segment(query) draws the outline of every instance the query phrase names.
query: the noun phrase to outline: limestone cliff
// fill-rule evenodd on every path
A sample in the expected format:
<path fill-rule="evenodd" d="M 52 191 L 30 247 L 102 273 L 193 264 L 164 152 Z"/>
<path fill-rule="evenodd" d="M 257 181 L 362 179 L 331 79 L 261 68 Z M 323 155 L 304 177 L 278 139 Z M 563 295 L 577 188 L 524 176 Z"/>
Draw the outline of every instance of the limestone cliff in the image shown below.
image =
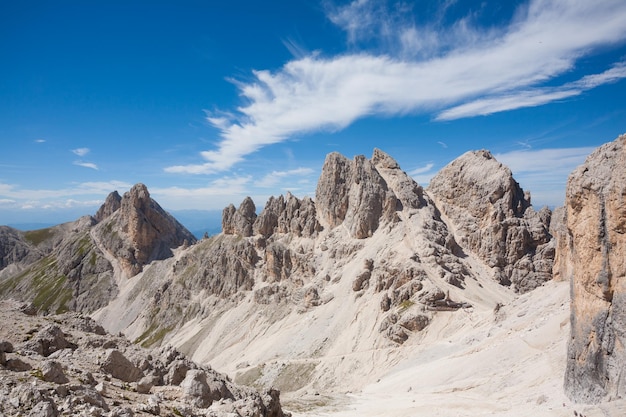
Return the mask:
<path fill-rule="evenodd" d="M 626 286 L 626 134 L 612 142 L 604 145 L 591 154 L 582 166 L 578 167 L 569 177 L 566 193 L 567 240 L 562 246 L 562 264 L 570 265 L 570 269 L 563 271 L 571 281 L 571 337 L 569 342 L 565 389 L 572 399 L 585 402 L 595 402 L 605 398 L 616 399 L 626 395 Z"/>
<path fill-rule="evenodd" d="M 503 285 L 513 284 L 516 291 L 525 292 L 533 289 L 551 278 L 554 255 L 554 243 L 549 232 L 550 212 L 546 207 L 538 212 L 532 208 L 529 195 L 525 193 L 513 177 L 509 168 L 501 164 L 487 150 L 466 153 L 445 167 L 431 180 L 428 191 L 433 197 L 438 207 L 454 227 L 458 241 L 461 246 L 474 253 L 494 269 L 496 278 Z"/>

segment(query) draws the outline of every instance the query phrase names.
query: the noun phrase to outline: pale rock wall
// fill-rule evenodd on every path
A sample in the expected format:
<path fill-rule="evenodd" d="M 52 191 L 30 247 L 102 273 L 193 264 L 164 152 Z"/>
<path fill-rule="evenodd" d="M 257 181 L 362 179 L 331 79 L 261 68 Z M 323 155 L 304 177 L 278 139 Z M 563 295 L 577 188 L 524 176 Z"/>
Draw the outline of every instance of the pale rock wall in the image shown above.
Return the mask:
<path fill-rule="evenodd" d="M 568 266 L 563 272 L 571 281 L 571 336 L 568 348 L 568 357 L 565 385 L 566 392 L 574 400 L 586 402 L 596 402 L 606 398 L 611 399 L 626 396 L 626 353 L 625 349 L 626 341 L 626 134 L 616 140 L 601 147 L 591 154 L 584 163 L 571 174 L 568 181 L 566 195 L 567 225 L 567 241 L 559 246 L 562 265 Z"/>

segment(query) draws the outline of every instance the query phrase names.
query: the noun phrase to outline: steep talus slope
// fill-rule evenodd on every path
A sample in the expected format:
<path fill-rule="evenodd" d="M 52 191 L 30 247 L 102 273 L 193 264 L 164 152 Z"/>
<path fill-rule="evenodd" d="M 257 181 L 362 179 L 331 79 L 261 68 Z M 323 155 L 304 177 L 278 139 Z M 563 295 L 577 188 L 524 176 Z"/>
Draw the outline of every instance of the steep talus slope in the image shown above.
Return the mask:
<path fill-rule="evenodd" d="M 0 271 L 9 266 L 9 265 L 24 264 L 28 264 L 34 262 L 42 256 L 41 252 L 35 249 L 26 236 L 25 233 L 7 226 L 0 226 Z"/>
<path fill-rule="evenodd" d="M 516 292 L 525 292 L 535 288 L 551 278 L 554 255 L 554 243 L 549 232 L 550 212 L 546 207 L 537 213 L 530 204 L 530 197 L 526 195 L 513 178 L 511 171 L 500 163 L 487 151 L 475 151 L 466 153 L 445 167 L 431 180 L 428 190 L 435 200 L 438 208 L 445 214 L 454 228 L 460 245 L 476 255 L 494 269 L 496 278 L 504 285 L 513 285 Z"/>
<path fill-rule="evenodd" d="M 93 218 L 86 216 L 74 222 L 36 231 L 26 232 L 24 236 L 30 246 L 30 252 L 37 260 L 27 264 L 13 264 L 13 268 L 9 267 L 0 272 L 0 294 L 4 298 L 10 297 L 32 302 L 35 308 L 43 313 L 59 313 L 69 310 L 92 311 L 106 305 L 117 293 L 112 267 L 102 252 L 91 240 L 90 231 L 95 223 Z"/>
<path fill-rule="evenodd" d="M 430 326 L 466 310 L 492 313 L 495 306 L 509 303 L 515 294 L 493 277 L 500 272 L 457 242 L 452 231 L 432 198 L 385 153 L 376 149 L 371 160 L 359 155 L 352 160 L 335 153 L 328 155 L 320 176 L 315 200 L 288 195 L 271 198 L 257 216 L 254 202 L 247 197 L 237 209 L 233 204 L 223 211 L 223 233 L 178 250 L 172 258 L 145 266 L 143 271 L 128 280 L 127 286 L 111 304 L 94 315 L 111 332 L 124 331 L 129 337 L 147 346 L 170 342 L 194 358 L 235 375 L 236 380 L 257 386 L 275 386 L 284 391 L 355 389 L 383 374 L 389 365 L 404 359 L 428 332 Z M 520 231 L 528 224 L 519 222 Z"/>
<path fill-rule="evenodd" d="M 566 195 L 566 222 L 568 231 L 566 243 L 560 245 L 559 260 L 560 274 L 571 281 L 571 337 L 569 342 L 565 389 L 570 397 L 579 401 L 594 402 L 604 399 L 622 398 L 626 393 L 626 376 L 624 372 L 626 361 L 626 230 L 626 134 L 616 140 L 601 147 L 591 154 L 584 163 L 571 174 L 568 181 Z"/>

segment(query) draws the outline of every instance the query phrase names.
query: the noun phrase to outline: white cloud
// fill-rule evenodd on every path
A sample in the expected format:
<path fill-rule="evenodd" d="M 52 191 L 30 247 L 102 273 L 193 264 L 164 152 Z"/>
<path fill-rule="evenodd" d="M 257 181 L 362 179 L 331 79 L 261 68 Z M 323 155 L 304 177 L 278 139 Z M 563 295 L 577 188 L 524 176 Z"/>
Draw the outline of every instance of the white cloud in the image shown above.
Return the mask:
<path fill-rule="evenodd" d="M 88 148 L 76 148 L 78 149 L 73 149 L 72 152 L 73 153 L 81 157 L 87 155 L 90 151 L 90 149 Z"/>
<path fill-rule="evenodd" d="M 74 164 L 75 165 L 84 167 L 92 169 L 97 170 L 99 169 L 97 165 L 94 163 L 79 161 L 75 161 Z"/>
<path fill-rule="evenodd" d="M 411 176 L 415 176 L 431 171 L 434 165 L 433 163 L 428 163 L 428 164 L 422 167 L 417 168 L 409 172 L 410 177 Z"/>
<path fill-rule="evenodd" d="M 331 131 L 343 129 L 358 119 L 375 114 L 391 116 L 412 113 L 437 114 L 440 121 L 540 105 L 574 96 L 596 86 L 626 77 L 623 62 L 600 74 L 589 75 L 576 82 L 554 87 L 544 86 L 575 67 L 576 61 L 600 47 L 609 47 L 626 39 L 626 3 L 622 0 L 532 0 L 518 12 L 508 26 L 483 30 L 472 27 L 470 19 L 465 18 L 454 23 L 449 35 L 437 24 L 420 28 L 411 23 L 397 28 L 384 22 L 388 15 L 376 13 L 379 2 L 356 0 L 330 17 L 356 41 L 364 30 L 375 28 L 378 34 L 388 29 L 400 34 L 407 47 L 421 49 L 409 59 L 406 55 L 355 53 L 331 57 L 312 55 L 291 61 L 276 71 L 253 71 L 254 81 L 237 83 L 244 104 L 232 114 L 221 113 L 207 118 L 221 133 L 216 148 L 201 153 L 202 163 L 168 167 L 165 171 L 175 173 L 206 174 L 227 170 L 260 148 L 287 140 L 296 135 L 322 130 Z M 435 37 L 424 47 L 413 45 L 426 32 Z M 437 50 L 425 54 L 424 48 Z"/>
<path fill-rule="evenodd" d="M 616 82 L 626 77 L 626 65 L 623 61 L 616 64 L 611 68 L 599 74 L 588 75 L 575 82 L 554 88 L 540 88 L 524 91 L 516 91 L 509 94 L 483 99 L 479 99 L 441 112 L 435 119 L 439 120 L 449 120 L 480 115 L 488 115 L 498 112 L 527 107 L 533 107 L 582 94 L 585 91 L 601 85 Z"/>
<path fill-rule="evenodd" d="M 315 170 L 308 168 L 298 168 L 293 170 L 283 171 L 274 171 L 266 175 L 260 180 L 255 182 L 254 186 L 261 187 L 272 187 L 279 183 L 284 181 L 287 179 L 295 179 L 292 177 L 299 177 L 311 175 Z"/>
<path fill-rule="evenodd" d="M 20 202 L 29 201 L 29 204 L 39 201 L 43 202 L 52 200 L 59 201 L 68 199 L 72 197 L 85 196 L 106 195 L 115 190 L 123 190 L 131 188 L 132 185 L 125 182 L 112 180 L 104 182 L 91 182 L 77 183 L 71 187 L 56 189 L 25 189 L 13 184 L 0 183 L 0 198 L 12 199 Z"/>
<path fill-rule="evenodd" d="M 425 166 L 419 167 L 412 170 L 408 172 L 408 175 L 412 177 L 416 182 L 422 186 L 427 186 L 432 178 L 436 173 L 433 169 L 434 167 L 434 163 L 427 163 Z"/>
<path fill-rule="evenodd" d="M 44 139 L 37 139 L 33 142 L 38 143 L 44 143 L 47 141 Z"/>

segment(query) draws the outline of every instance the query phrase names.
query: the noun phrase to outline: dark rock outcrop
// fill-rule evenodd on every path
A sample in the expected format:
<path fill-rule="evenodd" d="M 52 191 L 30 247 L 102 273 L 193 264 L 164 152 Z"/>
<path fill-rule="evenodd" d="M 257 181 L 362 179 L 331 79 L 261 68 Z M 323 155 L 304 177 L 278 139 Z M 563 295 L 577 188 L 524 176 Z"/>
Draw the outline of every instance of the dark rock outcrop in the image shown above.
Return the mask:
<path fill-rule="evenodd" d="M 7 226 L 0 226 L 0 271 L 9 265 L 19 263 L 21 262 L 28 263 L 35 261 L 42 256 L 40 252 L 34 249 L 24 236 L 24 233 Z"/>
<path fill-rule="evenodd" d="M 546 207 L 537 213 L 532 207 L 529 194 L 525 194 L 513 177 L 510 169 L 500 163 L 486 150 L 466 153 L 446 166 L 431 180 L 428 190 L 433 197 L 437 206 L 455 228 L 457 240 L 462 247 L 474 253 L 495 270 L 496 279 L 503 285 L 513 284 L 516 291 L 526 292 L 535 288 L 551 278 L 554 255 L 554 243 L 549 232 L 550 212 Z"/>
<path fill-rule="evenodd" d="M 583 164 L 569 176 L 566 193 L 566 221 L 567 227 L 566 242 L 559 245 L 560 272 L 564 279 L 571 279 L 571 337 L 569 343 L 565 387 L 566 393 L 574 400 L 584 402 L 597 402 L 603 399 L 623 398 L 626 394 L 626 379 L 624 373 L 626 366 L 626 146 L 626 134 L 612 142 L 604 145 L 592 153 Z"/>

